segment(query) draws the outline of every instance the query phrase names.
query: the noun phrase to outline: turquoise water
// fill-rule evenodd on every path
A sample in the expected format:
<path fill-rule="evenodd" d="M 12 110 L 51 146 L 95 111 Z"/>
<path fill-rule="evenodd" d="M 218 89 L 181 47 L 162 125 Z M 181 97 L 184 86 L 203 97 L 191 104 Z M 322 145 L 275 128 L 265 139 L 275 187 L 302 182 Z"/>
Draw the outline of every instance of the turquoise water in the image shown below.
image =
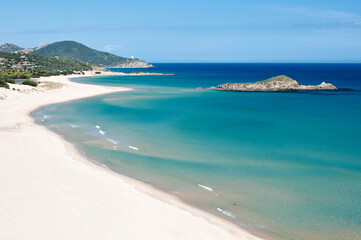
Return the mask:
<path fill-rule="evenodd" d="M 33 113 L 38 122 L 47 126 L 79 146 L 91 158 L 119 172 L 136 178 L 179 196 L 184 201 L 264 234 L 282 239 L 361 239 L 361 65 L 355 64 L 156 64 L 157 68 L 146 70 L 152 72 L 176 73 L 172 76 L 124 77 L 98 77 L 76 80 L 87 83 L 133 87 L 134 91 L 117 93 L 48 106 L 40 109 Z M 330 82 L 343 89 L 335 92 L 253 93 L 225 92 L 194 89 L 198 87 L 208 87 L 227 82 L 245 82 L 262 80 L 280 74 L 286 74 L 304 84 L 318 84 L 323 81 Z M 112 69 L 117 72 L 125 69 Z M 124 70 L 130 72 L 139 70 Z"/>

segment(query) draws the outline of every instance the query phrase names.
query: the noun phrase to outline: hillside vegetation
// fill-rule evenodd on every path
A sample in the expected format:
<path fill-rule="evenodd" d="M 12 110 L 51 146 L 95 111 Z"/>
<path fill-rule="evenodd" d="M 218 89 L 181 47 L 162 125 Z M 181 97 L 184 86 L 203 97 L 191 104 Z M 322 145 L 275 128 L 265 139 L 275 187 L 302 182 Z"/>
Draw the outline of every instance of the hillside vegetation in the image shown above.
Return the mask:
<path fill-rule="evenodd" d="M 31 54 L 21 53 L 10 53 L 0 52 L 0 87 L 8 87 L 7 83 L 14 83 L 14 79 L 24 79 L 37 78 L 41 76 L 66 75 L 76 73 L 81 73 L 82 71 L 91 70 L 92 66 L 87 63 L 71 60 L 52 58 L 54 57 L 45 57 Z"/>
<path fill-rule="evenodd" d="M 281 76 L 272 77 L 268 79 L 262 81 L 256 82 L 259 83 L 264 83 L 277 81 L 290 82 L 296 81 L 294 80 L 293 79 L 289 77 L 284 75 L 279 75 Z"/>
<path fill-rule="evenodd" d="M 104 67 L 109 67 L 123 65 L 128 64 L 135 61 L 142 62 L 138 59 L 132 59 L 120 57 L 112 54 L 95 50 L 84 45 L 73 41 L 62 41 L 51 44 L 39 49 L 32 52 L 33 54 L 42 56 L 51 57 L 56 57 L 64 59 L 81 61 L 86 62 L 90 64 L 99 66 Z"/>

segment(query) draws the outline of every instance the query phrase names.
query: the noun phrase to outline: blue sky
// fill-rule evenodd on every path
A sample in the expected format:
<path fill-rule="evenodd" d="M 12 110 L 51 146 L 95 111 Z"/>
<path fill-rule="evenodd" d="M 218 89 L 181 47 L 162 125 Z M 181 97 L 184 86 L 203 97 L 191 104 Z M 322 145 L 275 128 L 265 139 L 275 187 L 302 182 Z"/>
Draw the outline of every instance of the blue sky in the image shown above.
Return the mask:
<path fill-rule="evenodd" d="M 133 0 L 129 1 L 73 1 L 65 0 L 59 1 L 21 0 L 19 1 L 2 1 L 0 18 L 1 22 L 0 33 L 0 43 L 11 42 L 24 47 L 31 47 L 62 40 L 74 40 L 96 49 L 128 57 L 133 56 L 152 62 L 361 62 L 361 0 L 326 1 L 294 0 L 202 0 L 162 1 L 158 0 L 146 1 Z"/>

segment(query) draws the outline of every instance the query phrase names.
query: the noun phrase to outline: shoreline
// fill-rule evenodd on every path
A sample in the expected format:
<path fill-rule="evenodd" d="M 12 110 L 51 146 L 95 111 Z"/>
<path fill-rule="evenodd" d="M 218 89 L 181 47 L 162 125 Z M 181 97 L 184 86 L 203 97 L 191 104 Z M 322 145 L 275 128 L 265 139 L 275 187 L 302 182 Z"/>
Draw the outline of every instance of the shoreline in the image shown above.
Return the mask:
<path fill-rule="evenodd" d="M 75 83 L 68 79 L 75 77 L 104 76 L 87 73 L 86 75 L 60 76 L 41 78 L 41 81 L 59 82 L 65 85 L 58 89 L 31 92 L 31 88 L 23 86 L 21 92 L 1 89 L 0 93 L 8 99 L 0 101 L 0 134 L 2 141 L 0 148 L 2 155 L 0 174 L 0 212 L 4 213 L 0 218 L 0 222 L 6 231 L 0 229 L 0 235 L 10 235 L 16 239 L 32 238 L 45 239 L 70 239 L 87 239 L 91 238 L 108 239 L 119 237 L 130 239 L 143 239 L 152 236 L 157 239 L 261 239 L 230 222 L 182 202 L 181 200 L 150 185 L 124 175 L 90 161 L 77 150 L 75 146 L 56 133 L 49 130 L 44 126 L 38 125 L 30 115 L 33 111 L 42 106 L 121 91 L 129 91 L 129 88 L 115 87 Z M 106 73 L 106 76 L 117 74 Z"/>
<path fill-rule="evenodd" d="M 54 133 L 59 136 L 68 144 L 70 144 L 69 148 L 74 148 L 81 156 L 83 158 L 92 165 L 94 164 L 99 167 L 107 171 L 111 174 L 120 175 L 121 177 L 126 179 L 129 183 L 134 184 L 134 187 L 140 191 L 165 203 L 178 207 L 178 208 L 192 213 L 193 215 L 202 217 L 208 221 L 217 225 L 221 225 L 225 224 L 225 229 L 229 229 L 232 233 L 234 230 L 234 228 L 241 230 L 246 232 L 248 236 L 241 236 L 241 240 L 244 237 L 252 237 L 245 239 L 254 240 L 279 240 L 283 238 L 277 238 L 265 232 L 258 231 L 241 223 L 231 219 L 216 212 L 212 212 L 204 208 L 195 205 L 182 199 L 177 195 L 162 188 L 160 188 L 147 182 L 123 172 L 117 171 L 106 165 L 100 162 L 95 158 L 87 154 L 81 146 L 74 143 L 68 140 L 63 136 L 56 132 L 51 130 L 44 126 L 48 130 Z"/>

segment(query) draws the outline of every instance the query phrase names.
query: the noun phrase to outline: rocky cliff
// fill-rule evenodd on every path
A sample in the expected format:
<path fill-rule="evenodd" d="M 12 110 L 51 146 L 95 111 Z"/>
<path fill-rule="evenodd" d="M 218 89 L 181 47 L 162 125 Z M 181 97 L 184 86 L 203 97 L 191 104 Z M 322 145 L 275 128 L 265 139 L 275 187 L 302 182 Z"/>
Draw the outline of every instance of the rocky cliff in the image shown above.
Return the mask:
<path fill-rule="evenodd" d="M 135 59 L 137 60 L 127 61 L 125 61 L 124 63 L 117 65 L 111 67 L 113 68 L 146 68 L 153 67 L 153 65 L 148 63 L 144 61 L 139 60 Z"/>
<path fill-rule="evenodd" d="M 23 48 L 20 47 L 14 44 L 10 43 L 5 43 L 7 44 L 0 45 L 0 52 L 6 52 L 10 53 L 15 51 L 19 51 L 23 49 Z"/>

